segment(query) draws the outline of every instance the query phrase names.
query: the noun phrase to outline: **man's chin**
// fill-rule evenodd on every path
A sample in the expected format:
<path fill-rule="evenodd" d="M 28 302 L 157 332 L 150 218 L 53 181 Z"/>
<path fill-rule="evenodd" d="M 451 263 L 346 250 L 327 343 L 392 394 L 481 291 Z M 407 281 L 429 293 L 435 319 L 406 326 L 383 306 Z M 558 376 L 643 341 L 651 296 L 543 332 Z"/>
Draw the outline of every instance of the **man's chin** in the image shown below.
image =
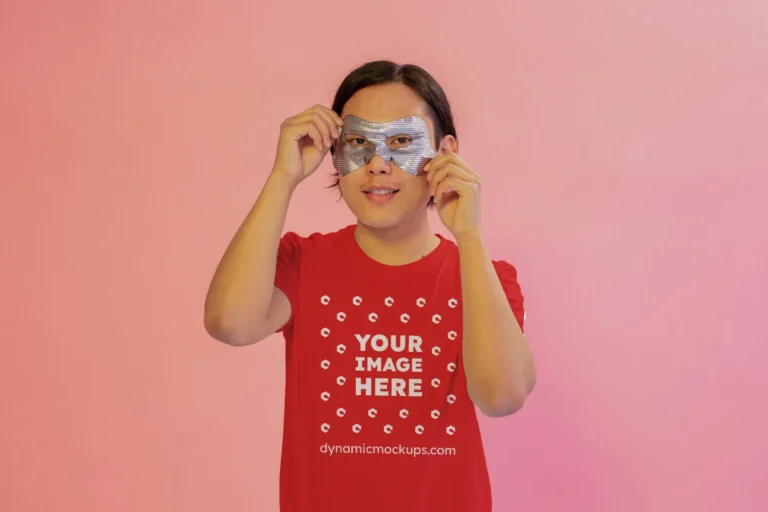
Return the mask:
<path fill-rule="evenodd" d="M 409 212 L 374 212 L 376 213 L 365 212 L 355 216 L 359 223 L 371 229 L 382 230 L 387 230 L 401 227 L 407 224 L 413 223 L 419 215 L 421 211 L 411 211 Z M 422 209 L 426 212 L 426 208 Z"/>
<path fill-rule="evenodd" d="M 389 215 L 362 215 L 357 217 L 358 222 L 371 229 L 384 230 L 394 228 L 402 224 L 403 219 Z"/>
<path fill-rule="evenodd" d="M 410 221 L 416 216 L 423 212 L 427 211 L 426 203 L 423 207 L 403 208 L 401 203 L 398 208 L 390 208 L 395 205 L 373 205 L 364 203 L 360 204 L 350 204 L 347 201 L 347 206 L 360 223 L 372 229 L 389 229 L 398 227 Z"/>

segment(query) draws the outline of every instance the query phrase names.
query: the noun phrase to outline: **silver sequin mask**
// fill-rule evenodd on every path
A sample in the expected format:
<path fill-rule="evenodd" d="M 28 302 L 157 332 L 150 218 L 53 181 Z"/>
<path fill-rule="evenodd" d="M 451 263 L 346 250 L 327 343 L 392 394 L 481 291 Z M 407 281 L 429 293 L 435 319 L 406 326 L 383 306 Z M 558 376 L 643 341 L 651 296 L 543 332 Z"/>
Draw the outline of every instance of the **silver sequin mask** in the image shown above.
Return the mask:
<path fill-rule="evenodd" d="M 422 118 L 415 116 L 403 118 L 383 123 L 370 122 L 351 115 L 345 115 L 337 146 L 333 155 L 333 167 L 343 176 L 363 167 L 376 155 L 406 172 L 415 176 L 422 174 L 422 168 L 425 163 L 436 155 L 432 147 L 428 127 Z M 392 148 L 387 143 L 387 138 L 405 136 L 411 139 L 410 144 L 399 148 Z M 364 145 L 346 141 L 347 137 L 353 135 L 365 139 Z"/>

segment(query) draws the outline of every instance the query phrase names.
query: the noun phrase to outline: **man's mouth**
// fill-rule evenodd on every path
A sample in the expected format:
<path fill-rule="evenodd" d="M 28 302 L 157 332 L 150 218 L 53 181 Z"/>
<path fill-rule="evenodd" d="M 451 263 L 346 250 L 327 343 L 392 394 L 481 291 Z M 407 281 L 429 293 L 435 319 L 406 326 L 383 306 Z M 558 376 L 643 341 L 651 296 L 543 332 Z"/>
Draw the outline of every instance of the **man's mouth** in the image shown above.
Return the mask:
<path fill-rule="evenodd" d="M 367 190 L 363 192 L 367 194 L 382 195 L 395 194 L 400 190 L 396 189 L 376 189 L 374 190 Z"/>

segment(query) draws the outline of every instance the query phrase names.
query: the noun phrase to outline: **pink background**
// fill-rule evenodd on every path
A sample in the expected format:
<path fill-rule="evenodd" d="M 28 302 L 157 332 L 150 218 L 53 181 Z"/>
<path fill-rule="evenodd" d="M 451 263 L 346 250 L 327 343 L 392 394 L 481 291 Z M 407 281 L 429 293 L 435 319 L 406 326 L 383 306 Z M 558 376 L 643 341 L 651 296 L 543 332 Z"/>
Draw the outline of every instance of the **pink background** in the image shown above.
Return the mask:
<path fill-rule="evenodd" d="M 367 59 L 386 58 L 423 64 L 444 84 L 456 109 L 462 156 L 486 178 L 484 201 L 486 236 L 494 255 L 517 265 L 528 305 L 528 334 L 539 364 L 539 385 L 523 411 L 507 419 L 482 421 L 498 511 L 671 512 L 758 512 L 768 509 L 764 470 L 768 454 L 766 287 L 768 279 L 768 57 L 768 4 L 763 0 L 719 2 L 686 0 L 437 2 L 93 1 L 5 1 L 0 4 L 0 237 L 0 341 L 0 509 L 7 512 L 276 511 L 283 392 L 282 341 L 277 337 L 241 350 L 208 339 L 201 324 L 204 294 L 219 256 L 258 193 L 271 163 L 280 120 L 316 103 L 329 104 L 343 74 Z M 328 161 L 296 194 L 286 227 L 304 233 L 332 230 L 353 220 L 333 191 L 323 189 L 331 169 Z"/>

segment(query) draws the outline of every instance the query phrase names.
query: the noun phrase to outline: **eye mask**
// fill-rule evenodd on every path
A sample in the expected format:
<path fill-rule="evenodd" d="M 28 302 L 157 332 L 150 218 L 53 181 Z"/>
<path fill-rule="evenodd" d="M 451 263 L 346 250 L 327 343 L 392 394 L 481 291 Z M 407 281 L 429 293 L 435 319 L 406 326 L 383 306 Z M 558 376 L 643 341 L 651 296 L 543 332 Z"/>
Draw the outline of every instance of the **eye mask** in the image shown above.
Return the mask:
<path fill-rule="evenodd" d="M 403 118 L 383 123 L 375 123 L 347 115 L 341 128 L 337 146 L 333 155 L 333 165 L 340 175 L 344 176 L 364 166 L 376 155 L 406 172 L 415 176 L 420 175 L 424 163 L 435 156 L 431 143 L 428 128 L 424 120 L 417 116 Z M 411 139 L 411 143 L 399 148 L 391 148 L 387 143 L 387 138 L 405 136 Z M 365 139 L 367 143 L 360 145 L 348 142 L 346 138 L 353 135 Z"/>

